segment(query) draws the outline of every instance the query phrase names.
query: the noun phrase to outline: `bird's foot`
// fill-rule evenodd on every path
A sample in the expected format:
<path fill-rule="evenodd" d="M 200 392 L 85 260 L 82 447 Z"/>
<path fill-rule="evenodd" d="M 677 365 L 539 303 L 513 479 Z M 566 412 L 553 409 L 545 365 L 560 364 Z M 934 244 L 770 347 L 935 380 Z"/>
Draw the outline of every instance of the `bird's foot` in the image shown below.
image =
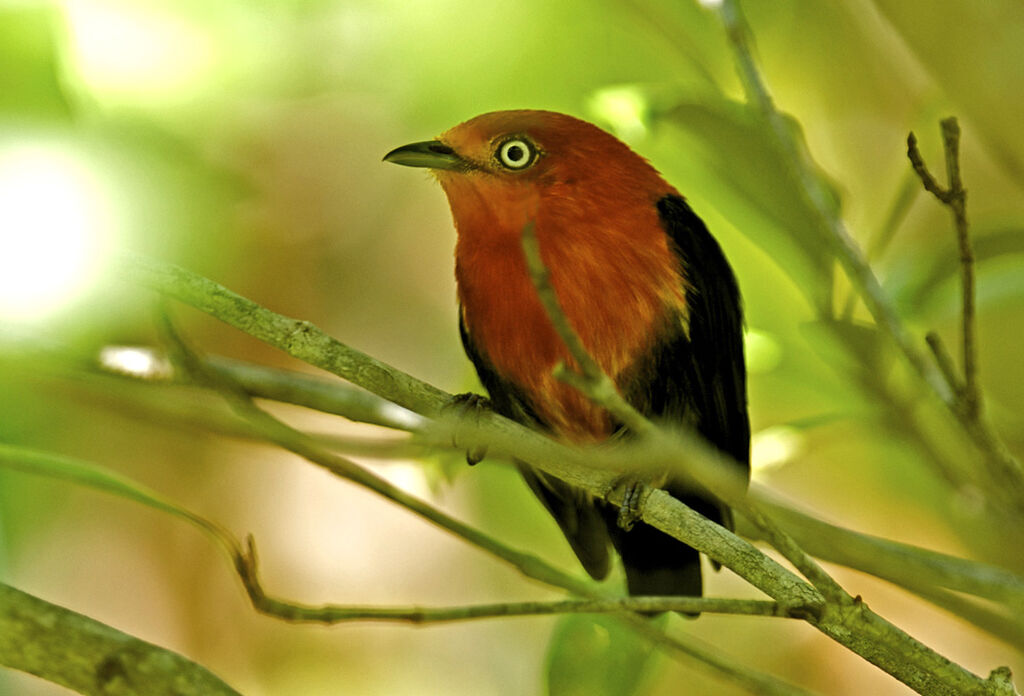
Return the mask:
<path fill-rule="evenodd" d="M 631 530 L 642 517 L 642 508 L 651 489 L 645 481 L 633 474 L 628 474 L 618 478 L 613 484 L 610 490 L 623 489 L 623 501 L 619 508 L 617 519 L 617 525 L 625 531 Z"/>
<path fill-rule="evenodd" d="M 442 415 L 451 415 L 460 420 L 471 417 L 478 420 L 481 414 L 492 410 L 491 401 L 486 397 L 473 393 L 461 393 L 453 396 L 441 409 Z M 474 466 L 485 458 L 487 451 L 486 446 L 481 445 L 467 449 L 466 456 L 467 465 Z"/>

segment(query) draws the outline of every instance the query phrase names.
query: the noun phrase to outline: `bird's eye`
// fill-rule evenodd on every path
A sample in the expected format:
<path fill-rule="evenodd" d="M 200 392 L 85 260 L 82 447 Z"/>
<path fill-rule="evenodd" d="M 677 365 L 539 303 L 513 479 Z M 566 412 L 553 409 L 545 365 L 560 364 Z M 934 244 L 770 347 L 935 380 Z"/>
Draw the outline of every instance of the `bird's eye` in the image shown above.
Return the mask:
<path fill-rule="evenodd" d="M 497 158 L 503 166 L 509 169 L 518 170 L 523 169 L 531 165 L 536 157 L 536 151 L 532 144 L 525 140 L 516 138 L 505 141 L 499 146 L 497 153 Z"/>

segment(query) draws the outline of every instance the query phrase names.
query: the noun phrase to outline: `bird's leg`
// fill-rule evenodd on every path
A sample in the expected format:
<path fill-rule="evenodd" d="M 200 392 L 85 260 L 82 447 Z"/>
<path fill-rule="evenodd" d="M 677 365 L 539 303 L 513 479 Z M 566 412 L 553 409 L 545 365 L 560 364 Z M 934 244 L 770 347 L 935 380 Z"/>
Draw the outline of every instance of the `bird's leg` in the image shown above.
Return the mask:
<path fill-rule="evenodd" d="M 492 410 L 491 401 L 486 397 L 473 393 L 461 393 L 453 396 L 441 409 L 443 415 L 451 414 L 460 419 L 472 416 L 478 420 L 481 413 Z M 487 451 L 486 446 L 482 445 L 466 450 L 466 461 L 471 466 L 475 465 L 485 458 Z"/>

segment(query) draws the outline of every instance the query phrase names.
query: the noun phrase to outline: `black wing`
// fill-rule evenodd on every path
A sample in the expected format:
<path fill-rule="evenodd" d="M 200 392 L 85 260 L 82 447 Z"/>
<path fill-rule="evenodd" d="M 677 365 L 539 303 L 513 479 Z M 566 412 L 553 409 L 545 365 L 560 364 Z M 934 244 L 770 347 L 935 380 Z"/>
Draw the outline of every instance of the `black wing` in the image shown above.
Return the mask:
<path fill-rule="evenodd" d="M 693 423 L 697 431 L 711 443 L 749 470 L 750 427 L 748 418 L 743 333 L 742 301 L 736 279 L 717 241 L 711 236 L 703 222 L 680 196 L 666 196 L 658 202 L 659 215 L 681 261 L 687 281 L 688 330 L 671 333 L 656 355 L 657 376 L 648 387 L 645 407 L 650 415 Z"/>
<path fill-rule="evenodd" d="M 711 236 L 703 222 L 680 196 L 670 195 L 657 201 L 659 216 L 685 271 L 688 317 L 672 317 L 652 351 L 635 365 L 627 398 L 639 411 L 657 420 L 685 423 L 749 471 L 749 436 L 740 293 L 735 277 L 716 240 Z M 614 510 L 605 510 L 612 541 L 623 559 L 631 595 L 701 595 L 702 589 L 699 555 L 695 550 L 640 522 L 628 533 L 614 525 Z M 732 528 L 731 511 L 717 501 L 695 492 L 680 481 L 670 481 L 665 490 L 708 518 Z"/>
<path fill-rule="evenodd" d="M 609 545 L 610 541 L 603 516 L 591 498 L 578 489 L 560 480 L 537 471 L 519 462 L 518 467 L 527 484 L 554 518 L 586 571 L 594 578 L 600 580 L 606 576 L 610 568 Z M 496 372 L 486 355 L 477 347 L 467 329 L 460 313 L 460 334 L 465 351 L 472 362 L 496 412 L 531 428 L 544 431 L 549 428 L 536 414 L 524 394 L 512 383 L 504 379 Z"/>

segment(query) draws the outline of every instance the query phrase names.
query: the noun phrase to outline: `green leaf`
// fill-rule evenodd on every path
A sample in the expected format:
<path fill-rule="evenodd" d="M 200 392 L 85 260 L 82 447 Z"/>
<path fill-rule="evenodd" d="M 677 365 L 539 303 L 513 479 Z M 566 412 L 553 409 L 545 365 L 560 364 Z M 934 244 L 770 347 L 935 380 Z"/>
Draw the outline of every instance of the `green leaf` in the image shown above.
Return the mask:
<path fill-rule="evenodd" d="M 834 266 L 830 249 L 822 231 L 820 216 L 811 206 L 803 193 L 803 187 L 788 157 L 778 146 L 774 135 L 759 112 L 744 104 L 711 94 L 702 94 L 678 99 L 657 109 L 658 119 L 677 127 L 685 157 L 681 158 L 682 176 L 677 179 L 692 191 L 709 201 L 732 225 L 773 258 L 803 292 L 811 304 L 824 314 L 831 308 Z M 840 196 L 825 173 L 816 171 L 829 194 L 829 203 L 836 212 L 840 205 Z M 800 144 L 805 142 L 798 121 L 788 117 L 787 124 Z"/>
<path fill-rule="evenodd" d="M 547 683 L 549 696 L 637 696 L 648 691 L 660 653 L 652 649 L 650 643 L 629 630 L 611 615 L 566 615 L 557 623 L 550 646 L 547 661 Z M 663 616 L 653 620 L 663 622 L 668 616 Z"/>

